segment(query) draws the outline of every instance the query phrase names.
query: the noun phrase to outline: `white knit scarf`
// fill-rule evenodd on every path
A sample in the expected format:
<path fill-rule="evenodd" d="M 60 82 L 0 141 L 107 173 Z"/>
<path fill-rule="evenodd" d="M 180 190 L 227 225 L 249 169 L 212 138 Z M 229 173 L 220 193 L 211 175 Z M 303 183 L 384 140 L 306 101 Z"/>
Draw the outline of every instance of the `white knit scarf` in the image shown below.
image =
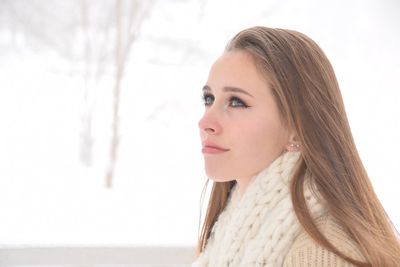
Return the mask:
<path fill-rule="evenodd" d="M 301 156 L 301 152 L 284 152 L 266 168 L 253 177 L 242 196 L 240 196 L 237 184 L 233 187 L 226 206 L 219 216 L 213 227 L 205 249 L 191 267 L 230 267 L 281 266 L 295 238 L 301 230 L 301 226 L 297 219 L 292 206 L 289 185 L 296 164 Z M 305 195 L 308 206 L 313 216 L 317 217 L 322 214 L 324 209 L 318 202 L 306 185 Z"/>

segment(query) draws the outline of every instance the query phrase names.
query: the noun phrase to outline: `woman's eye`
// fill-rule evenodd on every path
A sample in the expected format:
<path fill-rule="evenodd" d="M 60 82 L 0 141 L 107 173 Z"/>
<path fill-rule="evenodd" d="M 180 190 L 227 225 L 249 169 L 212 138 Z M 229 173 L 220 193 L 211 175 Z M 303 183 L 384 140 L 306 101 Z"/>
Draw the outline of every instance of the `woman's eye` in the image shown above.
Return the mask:
<path fill-rule="evenodd" d="M 235 107 L 240 107 L 247 108 L 248 106 L 240 99 L 236 97 L 231 97 L 230 100 L 230 106 Z"/>
<path fill-rule="evenodd" d="M 240 99 L 237 97 L 233 96 L 228 99 L 228 104 L 230 107 L 237 108 L 248 108 L 249 106 L 247 105 Z M 211 94 L 203 94 L 202 99 L 205 106 L 209 106 L 213 104 L 214 100 L 215 100 L 213 95 Z"/>
<path fill-rule="evenodd" d="M 207 106 L 211 105 L 214 99 L 214 96 L 210 94 L 205 94 L 201 97 L 203 98 L 204 105 Z"/>

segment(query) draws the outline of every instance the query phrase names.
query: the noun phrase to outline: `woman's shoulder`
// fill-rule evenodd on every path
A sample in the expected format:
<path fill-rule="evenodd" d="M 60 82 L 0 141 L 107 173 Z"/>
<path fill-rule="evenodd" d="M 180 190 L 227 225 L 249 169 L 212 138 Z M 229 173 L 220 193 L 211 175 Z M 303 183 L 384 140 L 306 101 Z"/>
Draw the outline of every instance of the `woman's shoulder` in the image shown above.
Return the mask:
<path fill-rule="evenodd" d="M 290 267 L 294 266 L 298 267 L 307 266 L 330 266 L 335 267 L 354 266 L 332 252 L 317 243 L 303 230 L 296 238 L 285 259 L 284 263 L 284 267 Z M 346 230 L 331 215 L 325 214 L 316 220 L 316 224 L 318 228 L 331 243 L 340 251 L 346 255 L 356 260 L 365 261 L 365 259 L 356 242 L 351 238 Z"/>

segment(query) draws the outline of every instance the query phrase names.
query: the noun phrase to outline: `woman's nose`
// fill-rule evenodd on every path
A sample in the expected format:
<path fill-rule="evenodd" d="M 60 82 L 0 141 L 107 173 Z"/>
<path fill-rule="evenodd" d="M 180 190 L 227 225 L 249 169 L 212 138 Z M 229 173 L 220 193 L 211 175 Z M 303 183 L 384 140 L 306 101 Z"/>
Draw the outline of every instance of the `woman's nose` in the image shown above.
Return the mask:
<path fill-rule="evenodd" d="M 198 125 L 201 131 L 203 131 L 209 134 L 216 135 L 221 133 L 222 131 L 222 127 L 214 117 L 210 116 L 212 114 L 206 112 L 203 116 L 199 121 Z"/>

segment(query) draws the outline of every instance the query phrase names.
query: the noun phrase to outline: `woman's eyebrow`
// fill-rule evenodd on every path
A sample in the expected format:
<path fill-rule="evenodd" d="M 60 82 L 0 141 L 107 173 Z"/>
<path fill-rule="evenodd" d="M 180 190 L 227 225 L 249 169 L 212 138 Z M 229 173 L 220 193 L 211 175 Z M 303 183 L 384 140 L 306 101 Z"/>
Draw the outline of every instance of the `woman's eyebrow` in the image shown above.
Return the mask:
<path fill-rule="evenodd" d="M 225 86 L 224 88 L 223 86 L 223 91 L 226 92 L 236 92 L 245 94 L 251 97 L 255 97 L 243 89 L 236 87 L 229 86 Z M 203 91 L 211 91 L 211 88 L 207 85 L 206 84 L 203 88 Z"/>

